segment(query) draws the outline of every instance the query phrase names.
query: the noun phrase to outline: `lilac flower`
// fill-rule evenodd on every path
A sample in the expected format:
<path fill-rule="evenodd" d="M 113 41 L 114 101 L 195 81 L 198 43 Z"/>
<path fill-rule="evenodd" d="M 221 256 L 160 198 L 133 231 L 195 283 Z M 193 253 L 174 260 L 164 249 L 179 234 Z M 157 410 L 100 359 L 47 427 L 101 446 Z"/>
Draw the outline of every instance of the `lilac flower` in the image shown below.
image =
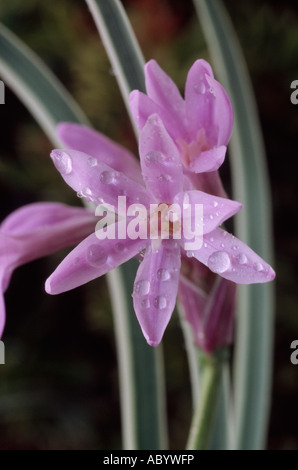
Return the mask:
<path fill-rule="evenodd" d="M 145 75 L 147 95 L 135 90 L 131 93 L 130 100 L 131 110 L 139 129 L 143 128 L 149 116 L 153 113 L 159 114 L 167 130 L 179 148 L 182 162 L 186 171 L 198 173 L 213 172 L 219 168 L 224 161 L 227 145 L 231 135 L 233 123 L 233 115 L 231 103 L 224 89 L 214 78 L 211 66 L 201 58 L 195 62 L 189 71 L 186 82 L 185 91 L 185 101 L 182 97 L 177 87 L 167 74 L 162 70 L 154 60 L 150 60 L 145 67 Z"/>
<path fill-rule="evenodd" d="M 69 207 L 63 204 L 46 202 L 26 205 L 10 214 L 2 223 L 0 227 L 0 338 L 3 332 L 5 321 L 5 307 L 3 295 L 7 288 L 14 270 L 18 267 L 28 262 L 55 252 L 63 248 L 79 243 L 93 228 L 96 219 L 92 213 L 86 209 Z"/>
<path fill-rule="evenodd" d="M 179 152 L 176 145 L 170 136 L 158 115 L 154 114 L 149 117 L 140 134 L 139 148 L 143 180 L 146 187 L 106 163 L 106 159 L 101 159 L 100 144 L 96 149 L 88 139 L 88 130 L 81 128 L 80 146 L 81 150 L 92 148 L 92 156 L 80 150 L 54 150 L 51 155 L 56 167 L 66 182 L 77 192 L 96 204 L 108 204 L 116 207 L 119 195 L 125 196 L 129 204 L 143 204 L 149 225 L 150 203 L 163 204 L 161 228 L 156 239 L 152 240 L 151 234 L 145 238 L 137 238 L 111 239 L 103 236 L 104 229 L 92 233 L 75 248 L 62 262 L 46 282 L 46 291 L 51 294 L 57 294 L 79 286 L 104 274 L 145 250 L 144 258 L 140 265 L 135 279 L 133 297 L 135 311 L 145 337 L 148 343 L 153 346 L 158 345 L 172 314 L 176 301 L 181 263 L 181 254 L 194 257 L 214 272 L 232 281 L 243 283 L 266 282 L 274 278 L 274 270 L 244 244 L 231 235 L 217 227 L 241 209 L 241 204 L 230 200 L 207 194 L 197 190 L 184 191 L 185 180 Z M 178 227 L 174 219 L 167 218 L 170 214 L 170 207 L 173 202 L 181 208 L 187 202 L 193 215 L 196 204 L 204 204 L 204 235 L 203 246 L 190 252 L 185 249 L 187 241 L 184 233 L 179 240 L 174 238 Z M 68 125 L 68 130 L 64 134 L 64 141 L 74 142 L 76 129 L 72 125 Z M 162 233 L 164 220 L 168 220 L 170 227 L 170 237 L 166 240 Z M 114 223 L 119 230 L 120 219 Z M 95 133 L 91 139 L 96 138 Z"/>

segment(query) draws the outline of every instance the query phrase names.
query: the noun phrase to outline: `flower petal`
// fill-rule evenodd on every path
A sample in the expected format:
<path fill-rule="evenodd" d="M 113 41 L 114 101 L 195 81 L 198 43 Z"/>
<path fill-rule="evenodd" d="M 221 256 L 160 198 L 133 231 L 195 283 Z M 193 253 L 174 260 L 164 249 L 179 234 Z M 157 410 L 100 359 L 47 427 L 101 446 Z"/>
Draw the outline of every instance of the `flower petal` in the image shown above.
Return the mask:
<path fill-rule="evenodd" d="M 137 90 L 133 90 L 130 95 L 130 108 L 135 121 L 139 129 L 142 130 L 146 123 L 149 117 L 153 114 L 158 114 L 163 122 L 168 132 L 174 140 L 178 139 L 187 140 L 187 137 L 184 128 L 179 125 L 179 121 L 176 117 L 176 113 L 174 116 L 166 109 L 161 107 L 145 94 Z"/>
<path fill-rule="evenodd" d="M 183 186 L 183 171 L 179 153 L 176 146 L 164 127 L 163 123 L 157 114 L 150 116 L 140 135 L 140 142 L 139 147 L 141 160 L 142 174 L 148 190 L 152 193 L 153 197 L 158 201 L 170 203 L 177 192 L 181 191 Z"/>
<path fill-rule="evenodd" d="M 144 259 L 138 269 L 134 285 L 133 300 L 136 314 L 144 335 L 149 345 L 153 346 L 157 346 L 160 342 L 175 307 L 181 261 L 180 256 L 180 247 L 172 240 L 164 240 L 158 250 L 153 253 L 151 245 L 148 245 Z"/>
<path fill-rule="evenodd" d="M 172 80 L 159 66 L 155 60 L 150 60 L 145 66 L 145 74 L 146 88 L 148 96 L 163 109 L 167 110 L 170 114 L 175 116 L 175 119 L 180 128 L 184 128 L 185 126 L 184 118 L 185 114 L 185 103 L 176 85 Z"/>
<path fill-rule="evenodd" d="M 202 248 L 193 252 L 193 256 L 208 267 L 212 271 L 227 279 L 240 284 L 262 283 L 270 281 L 275 278 L 275 271 L 259 256 L 245 244 L 229 233 L 219 228 L 218 228 L 204 236 L 204 242 Z"/>
<path fill-rule="evenodd" d="M 50 294 L 58 294 L 70 290 L 86 283 L 104 274 L 137 255 L 147 245 L 147 240 L 139 240 L 141 239 L 132 240 L 128 238 L 125 240 L 111 239 L 107 238 L 102 240 L 98 239 L 96 233 L 92 233 L 75 248 L 69 254 L 60 264 L 46 282 L 46 291 Z M 117 229 L 117 223 L 115 228 Z"/>
<path fill-rule="evenodd" d="M 191 224 L 190 230 L 194 231 L 196 226 L 203 223 L 203 234 L 207 234 L 215 229 L 219 226 L 226 220 L 234 215 L 241 210 L 242 204 L 236 201 L 224 198 L 213 196 L 197 190 L 178 193 L 174 198 L 173 202 L 179 204 L 183 218 L 183 229 L 185 223 Z M 203 220 L 197 220 L 196 208 L 200 205 L 202 205 Z"/>
<path fill-rule="evenodd" d="M 55 203 L 38 203 L 25 206 L 15 211 L 6 218 L 1 225 L 0 230 L 0 335 L 4 325 L 5 308 L 3 295 L 9 284 L 12 273 L 19 266 L 38 258 L 57 251 L 68 246 L 78 243 L 88 234 L 94 229 L 96 221 L 95 217 L 88 209 L 69 207 L 63 204 Z"/>
<path fill-rule="evenodd" d="M 192 66 L 188 74 L 185 91 L 186 113 L 189 129 L 195 141 L 197 133 L 200 129 L 205 129 L 207 139 L 209 143 L 210 147 L 225 145 L 226 146 L 229 140 L 232 131 L 233 119 L 233 113 L 231 103 L 224 89 L 213 77 L 212 69 L 208 63 L 203 60 L 198 60 Z"/>
<path fill-rule="evenodd" d="M 227 148 L 224 145 L 213 149 L 201 152 L 198 156 L 194 156 L 193 160 L 190 162 L 189 169 L 191 171 L 197 173 L 213 172 L 217 170 L 221 166 L 224 161 Z"/>
<path fill-rule="evenodd" d="M 142 179 L 141 175 L 140 166 L 138 161 L 131 152 L 111 140 L 102 134 L 90 128 L 75 123 L 63 122 L 57 126 L 57 132 L 58 136 L 64 145 L 68 148 L 77 150 L 85 153 L 92 157 L 89 160 L 90 165 L 95 165 L 102 162 L 114 169 L 125 174 L 128 177 L 138 182 L 142 183 Z"/>
<path fill-rule="evenodd" d="M 103 162 L 98 162 L 96 166 L 90 165 L 90 157 L 86 154 L 82 152 L 74 150 L 53 150 L 50 155 L 56 167 L 67 184 L 73 188 L 82 197 L 97 204 L 101 204 L 104 202 L 117 208 L 118 200 L 118 196 L 126 196 L 127 205 L 137 202 L 147 205 L 149 200 L 147 193 L 144 187 L 126 177 L 124 174 L 114 170 Z"/>

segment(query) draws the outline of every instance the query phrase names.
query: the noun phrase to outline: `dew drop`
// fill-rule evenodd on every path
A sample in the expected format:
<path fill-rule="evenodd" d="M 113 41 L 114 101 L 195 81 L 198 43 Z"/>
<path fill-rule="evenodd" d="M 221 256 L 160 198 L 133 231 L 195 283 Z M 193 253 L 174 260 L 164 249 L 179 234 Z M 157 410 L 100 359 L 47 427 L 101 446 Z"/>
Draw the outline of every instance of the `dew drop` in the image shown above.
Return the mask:
<path fill-rule="evenodd" d="M 221 248 L 224 248 L 225 246 L 225 244 L 223 243 L 221 243 Z"/>
<path fill-rule="evenodd" d="M 214 214 L 218 217 L 220 215 L 219 212 L 217 212 Z"/>
<path fill-rule="evenodd" d="M 216 96 L 214 88 L 211 87 L 209 90 L 209 93 L 213 95 L 214 96 Z"/>
<path fill-rule="evenodd" d="M 147 166 L 151 166 L 153 164 L 160 163 L 163 161 L 163 157 L 161 152 L 157 151 L 152 151 L 145 155 L 145 162 Z"/>
<path fill-rule="evenodd" d="M 144 298 L 141 302 L 141 306 L 146 309 L 148 309 L 150 306 L 150 301 L 147 297 L 145 300 Z"/>
<path fill-rule="evenodd" d="M 162 310 L 166 308 L 167 304 L 167 299 L 163 296 L 159 296 L 154 299 L 154 305 L 157 309 Z"/>
<path fill-rule="evenodd" d="M 124 252 L 125 248 L 125 245 L 123 243 L 119 242 L 115 245 L 115 251 L 119 253 L 120 253 Z"/>
<path fill-rule="evenodd" d="M 257 262 L 258 263 L 254 263 L 254 269 L 258 272 L 262 271 L 264 268 L 264 267 L 261 263 Z"/>
<path fill-rule="evenodd" d="M 163 270 L 162 268 L 157 271 L 157 278 L 162 281 L 166 281 L 170 279 L 170 272 L 168 270 L 164 269 Z"/>
<path fill-rule="evenodd" d="M 82 198 L 83 198 L 83 195 L 81 191 L 78 191 L 77 193 L 77 197 Z"/>
<path fill-rule="evenodd" d="M 214 200 L 213 205 L 215 208 L 218 206 L 218 202 L 216 201 L 215 202 Z"/>
<path fill-rule="evenodd" d="M 208 244 L 206 243 L 204 243 L 204 247 L 207 248 L 208 246 Z"/>
<path fill-rule="evenodd" d="M 243 265 L 247 263 L 248 260 L 246 255 L 244 253 L 240 253 L 242 254 L 238 255 L 237 259 L 239 264 Z"/>
<path fill-rule="evenodd" d="M 214 242 L 214 238 L 212 236 L 210 239 L 211 244 L 212 243 Z"/>
<path fill-rule="evenodd" d="M 93 157 L 89 157 L 87 161 L 87 162 L 90 167 L 94 167 L 97 166 L 97 160 Z"/>
<path fill-rule="evenodd" d="M 115 173 L 111 171 L 105 171 L 101 173 L 99 178 L 101 183 L 106 184 L 110 184 L 114 183 L 115 179 Z"/>
<path fill-rule="evenodd" d="M 143 280 L 136 282 L 134 287 L 135 293 L 141 296 L 143 296 L 147 295 L 150 291 L 150 281 L 146 280 Z"/>
<path fill-rule="evenodd" d="M 239 247 L 235 245 L 231 248 L 235 251 L 237 251 Z"/>
<path fill-rule="evenodd" d="M 67 175 L 71 173 L 72 169 L 72 162 L 71 158 L 66 152 L 62 151 L 56 151 L 52 154 L 54 157 L 54 162 L 57 169 L 61 174 Z"/>
<path fill-rule="evenodd" d="M 231 266 L 231 262 L 229 256 L 226 252 L 222 251 L 219 251 L 214 253 L 209 257 L 208 262 L 208 266 L 210 269 L 212 271 L 219 274 L 226 272 L 230 267 Z"/>
<path fill-rule="evenodd" d="M 212 219 L 213 221 L 214 217 L 211 213 L 209 217 L 211 221 Z"/>
<path fill-rule="evenodd" d="M 87 188 L 84 188 L 82 192 L 85 197 L 92 196 L 92 192 L 90 188 L 89 187 L 85 187 Z"/>
<path fill-rule="evenodd" d="M 161 182 L 172 182 L 173 180 L 171 176 L 167 174 L 160 174 L 162 175 L 158 176 L 158 180 Z"/>
<path fill-rule="evenodd" d="M 201 83 L 196 84 L 194 87 L 195 92 L 199 94 L 205 94 L 206 90 L 206 86 L 205 86 L 204 82 L 199 82 Z"/>
<path fill-rule="evenodd" d="M 87 260 L 90 264 L 95 266 L 99 266 L 103 265 L 106 261 L 108 256 L 106 250 L 104 250 L 101 246 L 97 245 L 91 245 L 88 250 L 87 253 Z"/>

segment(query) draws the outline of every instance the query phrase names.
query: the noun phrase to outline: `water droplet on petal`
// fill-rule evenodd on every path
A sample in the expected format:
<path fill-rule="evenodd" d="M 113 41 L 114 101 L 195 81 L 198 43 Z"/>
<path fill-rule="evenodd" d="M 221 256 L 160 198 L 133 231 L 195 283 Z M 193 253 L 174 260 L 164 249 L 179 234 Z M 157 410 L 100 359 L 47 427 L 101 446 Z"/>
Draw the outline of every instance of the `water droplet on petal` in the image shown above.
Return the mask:
<path fill-rule="evenodd" d="M 209 217 L 211 221 L 212 219 L 213 221 L 214 217 L 211 213 Z"/>
<path fill-rule="evenodd" d="M 115 179 L 115 173 L 111 171 L 105 171 L 101 173 L 99 178 L 101 183 L 106 184 L 110 184 L 114 183 Z"/>
<path fill-rule="evenodd" d="M 214 238 L 212 236 L 210 239 L 211 244 L 212 243 L 214 242 Z"/>
<path fill-rule="evenodd" d="M 146 309 L 148 309 L 150 306 L 150 301 L 147 297 L 145 300 L 144 298 L 141 302 L 141 306 Z"/>
<path fill-rule="evenodd" d="M 97 201 L 99 204 L 103 204 L 104 203 L 104 199 L 99 197 L 98 199 L 97 197 Z"/>
<path fill-rule="evenodd" d="M 210 87 L 209 92 L 211 94 L 214 96 L 216 96 L 214 88 Z"/>
<path fill-rule="evenodd" d="M 85 187 L 87 188 L 84 188 L 82 192 L 85 197 L 89 197 L 92 196 L 92 192 L 90 188 L 89 187 Z"/>
<path fill-rule="evenodd" d="M 214 201 L 213 204 L 214 207 L 217 207 L 218 206 L 218 202 L 216 201 Z"/>
<path fill-rule="evenodd" d="M 168 270 L 164 269 L 163 270 L 162 268 L 157 271 L 157 278 L 162 281 L 166 281 L 170 279 L 170 272 Z"/>
<path fill-rule="evenodd" d="M 225 246 L 225 244 L 223 243 L 221 243 L 221 248 L 224 248 Z"/>
<path fill-rule="evenodd" d="M 255 263 L 254 264 L 254 269 L 258 272 L 262 271 L 264 268 L 264 266 L 259 262 Z"/>
<path fill-rule="evenodd" d="M 145 161 L 147 166 L 151 166 L 153 164 L 160 163 L 163 161 L 163 157 L 161 152 L 157 151 L 152 151 L 145 155 Z"/>
<path fill-rule="evenodd" d="M 83 195 L 81 191 L 78 191 L 77 193 L 77 197 L 82 198 L 83 198 Z"/>
<path fill-rule="evenodd" d="M 226 252 L 222 251 L 217 251 L 210 256 L 208 260 L 208 266 L 210 270 L 216 273 L 221 274 L 225 272 L 230 268 L 231 264 L 230 258 L 228 254 Z"/>
<path fill-rule="evenodd" d="M 62 151 L 56 151 L 52 154 L 54 157 L 54 162 L 57 169 L 61 174 L 67 175 L 71 173 L 72 169 L 72 162 L 71 158 L 66 152 Z"/>
<path fill-rule="evenodd" d="M 206 87 L 203 81 L 199 83 L 194 85 L 194 89 L 196 93 L 201 94 L 205 94 L 206 90 Z"/>
<path fill-rule="evenodd" d="M 150 281 L 146 280 L 142 280 L 137 282 L 136 281 L 134 288 L 135 293 L 141 296 L 147 295 L 150 291 Z"/>
<path fill-rule="evenodd" d="M 187 257 L 190 258 L 194 257 L 194 251 L 187 251 L 186 254 Z"/>
<path fill-rule="evenodd" d="M 172 182 L 173 180 L 171 176 L 167 174 L 161 174 L 158 178 L 159 181 L 162 182 Z"/>
<path fill-rule="evenodd" d="M 94 244 L 89 247 L 87 253 L 87 260 L 90 264 L 95 266 L 99 266 L 103 265 L 106 261 L 108 256 L 106 250 L 100 246 Z"/>
<path fill-rule="evenodd" d="M 154 299 L 154 306 L 159 309 L 162 310 L 166 308 L 167 304 L 167 299 L 163 296 L 159 296 Z"/>
<path fill-rule="evenodd" d="M 123 243 L 119 242 L 115 245 L 115 251 L 119 253 L 120 253 L 124 252 L 125 248 L 125 245 Z"/>
<path fill-rule="evenodd" d="M 239 264 L 244 265 L 242 264 L 246 264 L 248 260 L 246 255 L 244 253 L 240 253 L 242 254 L 238 255 L 237 259 Z"/>
<path fill-rule="evenodd" d="M 206 243 L 204 243 L 204 247 L 207 248 L 208 246 L 208 244 Z"/>
<path fill-rule="evenodd" d="M 231 248 L 235 251 L 237 251 L 239 247 L 235 245 Z"/>
<path fill-rule="evenodd" d="M 97 160 L 93 157 L 89 157 L 87 161 L 89 166 L 92 167 L 98 166 L 97 165 Z"/>

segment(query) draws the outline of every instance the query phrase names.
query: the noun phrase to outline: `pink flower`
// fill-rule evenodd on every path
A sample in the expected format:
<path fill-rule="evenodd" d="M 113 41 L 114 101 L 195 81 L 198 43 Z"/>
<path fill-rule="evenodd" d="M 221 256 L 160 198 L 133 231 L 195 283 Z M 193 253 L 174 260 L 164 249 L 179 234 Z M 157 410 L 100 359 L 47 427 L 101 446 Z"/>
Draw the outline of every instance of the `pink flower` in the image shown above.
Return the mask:
<path fill-rule="evenodd" d="M 69 207 L 63 204 L 46 202 L 26 205 L 10 214 L 2 223 L 0 227 L 0 338 L 3 332 L 5 321 L 5 307 L 3 294 L 8 287 L 13 272 L 17 267 L 36 259 L 55 252 L 63 248 L 79 243 L 93 228 L 96 220 L 93 214 L 85 209 Z"/>
<path fill-rule="evenodd" d="M 233 120 L 233 115 L 231 103 L 224 89 L 214 78 L 211 66 L 201 58 L 195 62 L 189 71 L 185 87 L 185 99 L 183 99 L 177 87 L 167 74 L 162 70 L 154 60 L 150 60 L 145 67 L 145 75 L 147 95 L 135 90 L 130 95 L 131 110 L 139 129 L 143 128 L 149 116 L 153 113 L 158 113 L 170 135 L 178 146 L 185 171 L 198 173 L 213 172 L 219 168 L 224 161 L 227 145 L 232 132 Z"/>
<path fill-rule="evenodd" d="M 144 258 L 138 269 L 134 286 L 133 298 L 135 311 L 147 342 L 153 346 L 158 345 L 174 309 L 178 288 L 181 254 L 196 258 L 213 272 L 235 282 L 244 283 L 266 282 L 274 279 L 274 270 L 244 244 L 218 226 L 241 209 L 241 204 L 230 200 L 207 194 L 197 190 L 184 191 L 185 179 L 179 151 L 158 115 L 154 114 L 149 117 L 140 134 L 139 148 L 144 185 L 136 181 L 139 177 L 129 164 L 123 164 L 126 174 L 119 172 L 115 166 L 119 164 L 115 153 L 114 167 L 108 164 L 97 134 L 85 128 L 70 124 L 62 124 L 58 130 L 63 142 L 71 147 L 78 138 L 79 150 L 54 150 L 51 155 L 55 165 L 68 185 L 88 200 L 96 204 L 107 204 L 117 207 L 119 195 L 126 196 L 128 204 L 142 204 L 145 208 L 145 217 L 149 225 L 150 203 L 164 204 L 163 214 L 164 220 L 170 215 L 170 205 L 174 203 L 181 208 L 186 202 L 191 211 L 191 219 L 193 220 L 196 204 L 204 204 L 204 236 L 202 248 L 191 251 L 185 248 L 188 241 L 183 233 L 180 239 L 175 239 L 177 227 L 174 219 L 170 219 L 171 230 L 169 239 L 164 239 L 162 235 L 163 218 L 161 222 L 161 232 L 153 241 L 151 233 L 144 238 L 112 238 L 97 239 L 104 234 L 104 229 L 92 233 L 75 248 L 62 262 L 46 282 L 46 291 L 51 294 L 57 294 L 79 286 L 104 274 L 145 250 Z M 119 230 L 120 219 L 115 224 L 115 232 Z M 131 220 L 131 216 L 127 222 L 126 230 Z M 123 158 L 131 159 L 123 154 Z M 133 173 L 135 181 L 131 180 Z"/>

